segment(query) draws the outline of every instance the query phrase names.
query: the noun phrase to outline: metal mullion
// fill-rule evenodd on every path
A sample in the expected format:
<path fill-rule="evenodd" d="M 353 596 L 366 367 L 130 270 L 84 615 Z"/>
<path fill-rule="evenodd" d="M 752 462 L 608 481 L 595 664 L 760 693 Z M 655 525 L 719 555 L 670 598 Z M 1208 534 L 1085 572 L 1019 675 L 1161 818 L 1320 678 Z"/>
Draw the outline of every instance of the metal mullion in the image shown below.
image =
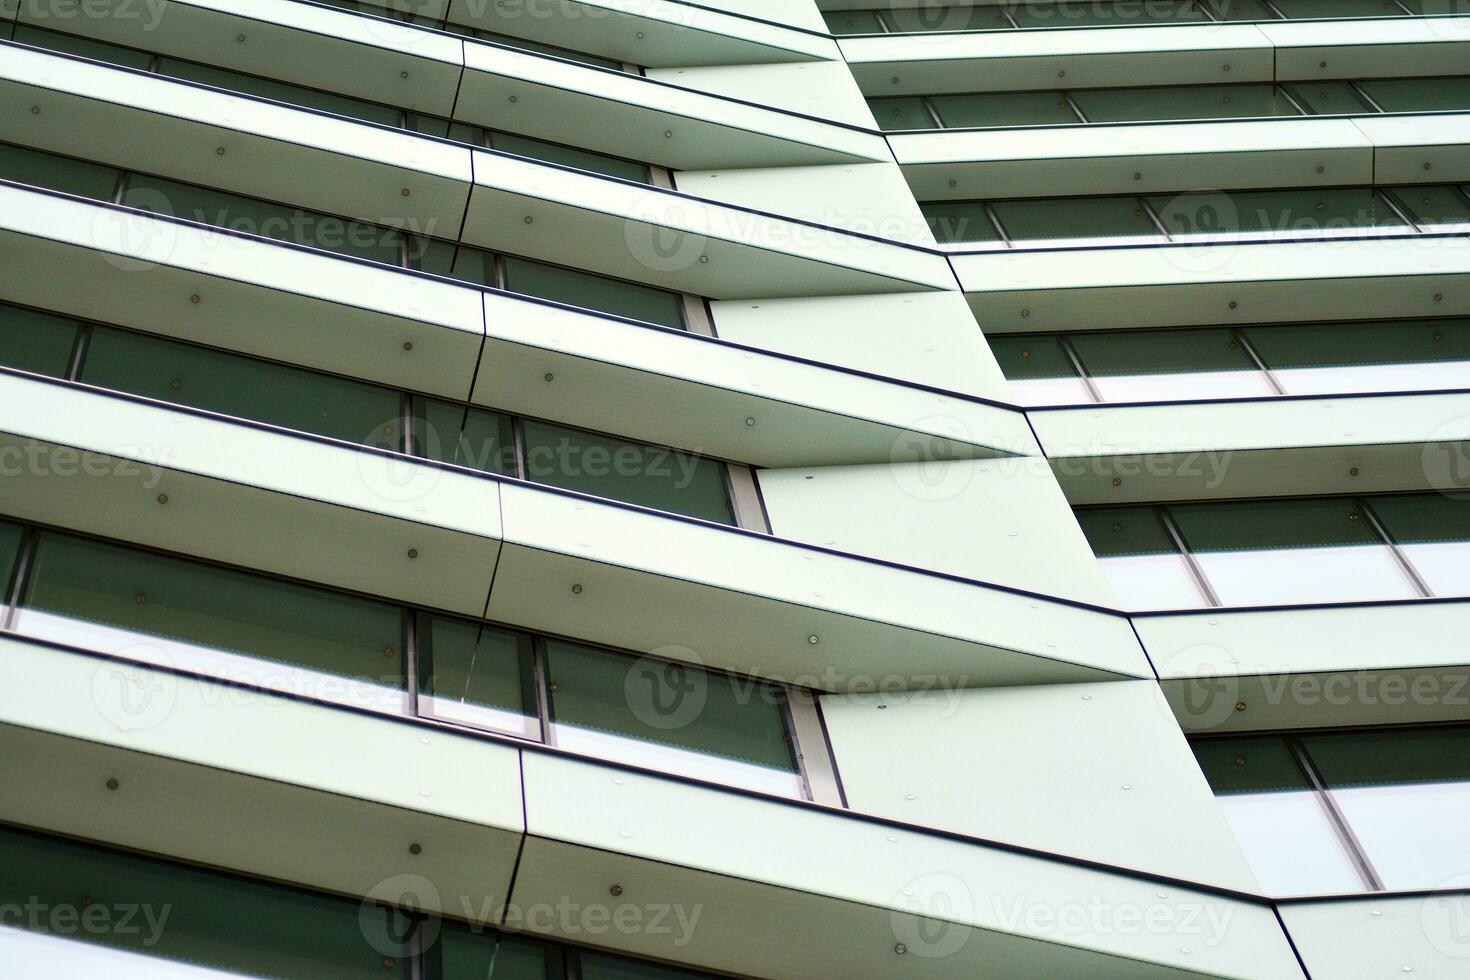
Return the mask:
<path fill-rule="evenodd" d="M 1021 29 L 1020 24 L 1013 15 L 1008 4 L 1003 4 L 998 8 L 1013 29 Z"/>
<path fill-rule="evenodd" d="M 1284 20 L 1290 19 L 1278 8 L 1272 0 L 1262 0 L 1263 5 L 1267 7 L 1277 18 Z"/>
<path fill-rule="evenodd" d="M 879 11 L 874 10 L 873 13 L 875 19 L 884 33 L 896 33 Z"/>
<path fill-rule="evenodd" d="M 131 174 L 128 170 L 120 168 L 110 203 L 117 205 L 121 205 L 126 192 Z"/>
<path fill-rule="evenodd" d="M 550 679 L 545 637 L 535 634 L 531 634 L 533 670 L 537 699 L 537 713 L 541 743 L 550 746 L 555 746 L 552 724 L 552 712 L 550 698 Z"/>
<path fill-rule="evenodd" d="M 1297 99 L 1293 93 L 1288 89 L 1286 85 L 1278 83 L 1274 86 L 1291 105 L 1297 110 L 1299 114 L 1304 116 L 1317 114 Z"/>
<path fill-rule="evenodd" d="M 1013 244 L 1008 232 L 990 202 L 983 202 L 982 206 L 993 228 L 1007 247 L 1012 247 Z"/>
<path fill-rule="evenodd" d="M 75 381 L 79 380 L 85 357 L 90 344 L 94 327 L 91 322 L 80 322 L 78 328 L 65 375 L 65 381 Z"/>
<path fill-rule="evenodd" d="M 1079 121 L 1085 124 L 1090 122 L 1067 90 L 1060 93 Z"/>
<path fill-rule="evenodd" d="M 1157 230 L 1161 234 L 1169 241 L 1173 241 L 1172 236 L 1156 211 L 1149 203 L 1146 198 L 1141 195 L 1135 198 L 1141 208 L 1146 214 Z"/>
<path fill-rule="evenodd" d="M 407 969 L 406 973 L 408 980 L 428 980 L 427 967 L 425 961 L 425 956 L 428 950 L 425 944 L 425 928 L 431 914 L 421 912 L 413 917 L 414 925 L 409 953 L 407 959 Z"/>
<path fill-rule="evenodd" d="M 1384 885 L 1362 846 L 1337 804 L 1316 766 L 1297 735 L 1287 736 L 1285 740 L 1328 818 L 1341 845 L 1347 853 L 1364 884 L 1372 891 L 1385 891 Z"/>
<path fill-rule="evenodd" d="M 516 469 L 515 475 L 517 479 L 529 482 L 529 468 L 526 456 L 526 449 L 523 420 L 518 416 L 511 416 L 511 423 L 514 446 Z"/>
<path fill-rule="evenodd" d="M 1382 522 L 1365 497 L 1355 497 L 1354 502 L 1391 553 L 1401 570 L 1423 597 L 1432 598 L 1435 594 Z"/>
<path fill-rule="evenodd" d="M 928 96 L 919 96 L 921 102 L 936 128 L 941 129 L 947 128 L 937 110 L 933 105 Z"/>
<path fill-rule="evenodd" d="M 1424 230 L 1417 220 L 1413 218 L 1389 188 L 1373 188 L 1374 192 L 1384 200 L 1396 215 L 1417 233 L 1422 234 Z"/>
<path fill-rule="evenodd" d="M 1375 112 L 1380 113 L 1385 113 L 1385 111 L 1361 86 L 1356 80 L 1347 80 L 1347 83 L 1353 90 L 1358 97 Z"/>
<path fill-rule="evenodd" d="M 403 617 L 403 635 L 404 667 L 409 716 L 415 718 L 420 717 L 419 628 L 420 611 L 413 606 L 400 606 Z"/>
<path fill-rule="evenodd" d="M 1063 334 L 1057 336 L 1058 342 L 1094 402 L 1101 403 L 1105 400 L 1089 374 L 1067 335 Z"/>
<path fill-rule="evenodd" d="M 1407 7 L 1407 5 L 1400 0 L 1392 0 L 1403 12 L 1405 14 L 1411 16 L 1418 16 L 1413 10 Z"/>
<path fill-rule="evenodd" d="M 1200 591 L 1212 607 L 1222 607 L 1223 604 L 1200 564 L 1190 550 L 1167 507 L 1160 505 L 1155 508 L 1158 517 L 1179 553 L 1184 559 Z"/>
<path fill-rule="evenodd" d="M 6 592 L 4 614 L 0 619 L 0 625 L 6 632 L 14 629 L 21 602 L 24 596 L 40 532 L 34 525 L 25 525 L 22 529 L 21 539 L 16 554 L 16 560 Z"/>
<path fill-rule="evenodd" d="M 1192 0 L 1192 6 L 1200 10 L 1205 17 L 1207 21 L 1217 23 L 1222 20 L 1214 13 L 1203 0 Z"/>
<path fill-rule="evenodd" d="M 1456 192 L 1467 206 L 1470 206 L 1470 192 L 1465 189 L 1464 185 L 1456 183 L 1451 185 Z"/>
<path fill-rule="evenodd" d="M 504 257 L 498 250 L 492 253 L 495 284 L 495 288 L 504 290 L 508 290 L 506 269 Z M 458 249 L 457 245 L 456 254 Z"/>
<path fill-rule="evenodd" d="M 1264 376 L 1277 395 L 1285 395 L 1286 391 L 1259 353 L 1239 328 L 1231 327 L 1231 335 L 1241 350 L 1247 354 L 1257 368 Z"/>

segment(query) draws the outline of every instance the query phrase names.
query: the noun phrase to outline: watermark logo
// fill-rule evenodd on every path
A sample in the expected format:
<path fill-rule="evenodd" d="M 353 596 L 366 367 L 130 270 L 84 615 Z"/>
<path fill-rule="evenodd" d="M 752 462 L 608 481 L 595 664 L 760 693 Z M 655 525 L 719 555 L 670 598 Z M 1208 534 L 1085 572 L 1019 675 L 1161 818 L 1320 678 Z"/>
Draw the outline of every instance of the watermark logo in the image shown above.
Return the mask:
<path fill-rule="evenodd" d="M 1446 421 L 1435 428 L 1426 439 L 1422 451 L 1421 461 L 1424 474 L 1432 488 L 1442 494 L 1461 500 L 1470 500 L 1470 416 L 1461 416 Z"/>
<path fill-rule="evenodd" d="M 145 949 L 155 947 L 161 940 L 174 906 L 170 904 L 154 905 L 146 903 L 100 903 L 85 895 L 79 903 L 48 903 L 33 894 L 24 902 L 0 903 L 0 926 L 16 926 L 34 932 L 47 932 L 58 936 L 116 940 L 125 938 L 131 946 L 134 940 Z"/>
<path fill-rule="evenodd" d="M 1421 903 L 1421 926 L 1426 937 L 1434 948 L 1449 958 L 1464 960 L 1470 959 L 1470 874 L 1461 874 L 1440 883 Z"/>
<path fill-rule="evenodd" d="M 92 220 L 91 238 L 107 263 L 124 272 L 139 272 L 151 270 L 166 262 L 175 252 L 179 228 L 175 223 L 167 219 L 174 216 L 172 205 L 166 195 L 152 188 L 140 187 L 129 195 L 128 210 L 97 209 Z"/>
<path fill-rule="evenodd" d="M 914 879 L 904 886 L 894 898 L 894 910 L 889 917 L 896 942 L 895 951 L 930 959 L 941 959 L 958 953 L 969 941 L 971 930 L 966 923 L 973 920 L 975 905 L 973 893 L 965 882 L 954 874 L 932 873 Z"/>
<path fill-rule="evenodd" d="M 1178 707 L 1185 716 L 1182 720 L 1190 731 L 1212 730 L 1224 726 L 1238 711 L 1237 706 L 1240 702 L 1240 678 L 1233 669 L 1238 660 L 1223 646 L 1208 643 L 1190 646 L 1174 656 L 1190 665 L 1191 676 L 1183 680 L 1180 690 Z"/>
<path fill-rule="evenodd" d="M 1176 196 L 1158 209 L 1159 218 L 1169 233 L 1177 238 L 1190 236 L 1217 235 L 1238 231 L 1240 224 L 1236 203 L 1230 195 L 1214 189 L 1201 189 Z M 1181 271 L 1196 273 L 1215 272 L 1227 265 L 1235 253 L 1237 245 L 1230 242 L 1190 241 L 1164 250 L 1167 260 Z"/>
<path fill-rule="evenodd" d="M 144 664 L 167 668 L 173 663 L 164 650 L 149 644 L 134 644 L 116 651 L 117 656 L 136 662 L 102 661 L 93 673 L 92 682 L 93 703 L 101 714 L 121 731 L 140 731 L 150 729 L 162 723 L 171 715 L 178 697 L 177 680 L 173 673 Z"/>
<path fill-rule="evenodd" d="M 975 440 L 967 425 L 957 418 L 946 415 L 935 415 L 916 420 L 895 439 L 890 448 L 890 472 L 904 492 L 917 500 L 933 502 L 954 498 L 966 490 L 974 476 L 973 463 L 953 460 L 944 450 L 948 443 L 971 445 Z"/>
<path fill-rule="evenodd" d="M 624 239 L 630 254 L 641 266 L 653 272 L 666 273 L 682 272 L 709 261 L 707 236 L 675 226 L 683 225 L 688 216 L 682 204 L 667 205 L 668 198 L 661 195 L 644 195 L 634 206 L 633 213 L 658 212 L 658 219 L 628 220 L 624 222 Z"/>
<path fill-rule="evenodd" d="M 402 435 L 403 417 L 394 416 L 380 421 L 362 440 L 366 448 L 356 454 L 359 477 L 366 486 L 382 500 L 397 503 L 405 503 L 422 499 L 432 493 L 444 475 L 438 467 L 422 465 L 421 460 L 403 454 Z M 436 427 L 422 420 L 415 420 L 414 451 L 417 456 L 443 460 L 443 445 Z"/>
<path fill-rule="evenodd" d="M 408 956 L 419 942 L 426 949 L 437 939 L 440 926 L 436 913 L 442 909 L 439 891 L 430 880 L 420 875 L 407 873 L 391 877 L 380 882 L 370 890 L 359 906 L 359 927 L 363 936 L 372 948 L 385 957 L 399 959 Z"/>
<path fill-rule="evenodd" d="M 664 731 L 680 729 L 696 721 L 704 711 L 708 696 L 708 677 L 701 668 L 702 662 L 694 650 L 681 646 L 664 646 L 655 651 L 656 656 L 641 657 L 630 666 L 624 679 L 624 695 L 629 708 L 637 719 L 652 729 Z"/>

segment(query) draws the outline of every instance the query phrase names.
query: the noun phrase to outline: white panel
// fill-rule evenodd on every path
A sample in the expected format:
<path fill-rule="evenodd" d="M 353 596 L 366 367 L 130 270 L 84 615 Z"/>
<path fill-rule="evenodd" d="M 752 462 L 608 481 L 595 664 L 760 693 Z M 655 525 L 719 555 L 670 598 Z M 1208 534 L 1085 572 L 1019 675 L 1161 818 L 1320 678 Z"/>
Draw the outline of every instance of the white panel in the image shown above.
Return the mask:
<path fill-rule="evenodd" d="M 1314 978 L 1381 978 L 1411 976 L 1417 980 L 1464 980 L 1470 958 L 1470 932 L 1465 925 L 1470 916 L 1469 876 L 1456 869 L 1448 869 L 1443 889 L 1423 896 L 1286 904 L 1281 907 L 1282 919 L 1305 964 Z"/>
<path fill-rule="evenodd" d="M 966 691 L 938 687 L 924 692 L 822 697 L 823 714 L 849 805 L 855 809 L 912 823 L 1144 871 L 1250 891 L 1257 889 L 1256 881 L 1157 683 L 1145 681 Z M 1085 813 L 1062 803 L 1062 796 L 1084 802 Z"/>
<path fill-rule="evenodd" d="M 964 686 L 1104 678 L 1106 672 L 1138 677 L 1151 674 L 1129 625 L 1122 616 L 824 552 L 754 534 L 668 518 L 508 483 L 501 488 L 506 537 L 487 615 L 496 620 L 556 632 L 826 690 L 870 689 L 880 678 L 904 687 L 917 676 L 965 678 Z"/>
<path fill-rule="evenodd" d="M 392 129 L 36 51 L 8 47 L 0 72 L 0 91 L 9 90 L 12 96 L 0 102 L 0 124 L 14 142 L 87 158 L 97 157 L 96 141 L 105 139 L 110 164 L 451 238 L 457 235 L 470 180 L 469 149 Z"/>
<path fill-rule="evenodd" d="M 1189 187 L 1265 188 L 1373 183 L 1373 157 L 1370 142 L 1351 120 L 1284 118 L 1263 121 L 1104 125 L 1052 128 L 940 132 L 890 136 L 890 145 L 919 199 L 928 200 L 1177 191 Z"/>
<path fill-rule="evenodd" d="M 803 219 L 817 224 L 934 248 L 934 238 L 900 171 L 891 162 L 856 165 L 794 167 L 676 173 L 675 178 L 681 192 L 733 205 Z"/>
<path fill-rule="evenodd" d="M 1160 30 L 1152 26 L 952 33 L 935 35 L 900 35 L 842 38 L 838 42 L 864 92 L 872 96 L 1094 87 L 1269 82 L 1273 76 L 1273 49 L 1260 30 L 1250 24 L 1196 24 Z"/>
<path fill-rule="evenodd" d="M 720 94 L 824 120 L 867 129 L 876 128 L 871 112 L 845 64 L 838 61 L 777 65 L 661 68 L 647 72 L 650 77 L 703 91 Z"/>
<path fill-rule="evenodd" d="M 1462 114 L 1443 115 L 1414 115 L 1355 118 L 1354 123 L 1374 146 L 1376 182 L 1380 184 L 1409 183 L 1437 183 L 1470 179 L 1470 116 Z"/>
<path fill-rule="evenodd" d="M 1277 81 L 1398 77 L 1428 77 L 1463 74 L 1466 67 L 1465 42 L 1470 40 L 1470 18 L 1429 16 L 1380 19 L 1369 22 L 1349 20 L 1317 22 L 1311 21 L 1266 22 L 1255 25 L 1276 49 L 1276 77 Z M 1452 5 L 1446 3 L 1441 11 L 1426 6 L 1425 14 L 1450 13 Z"/>
<path fill-rule="evenodd" d="M 1114 597 L 1047 464 L 1034 458 L 1025 460 L 964 461 L 760 470 L 757 475 L 773 533 L 783 537 L 1049 595 L 1112 606 Z"/>
<path fill-rule="evenodd" d="M 805 0 L 702 0 L 700 5 L 755 19 L 770 21 L 809 31 L 827 34 L 827 28 L 815 4 Z"/>
<path fill-rule="evenodd" d="M 1470 290 L 1463 289 L 1470 274 L 1470 241 L 1457 237 L 1418 236 L 1413 238 L 1107 248 L 1070 252 L 1046 251 L 956 255 L 951 260 L 982 326 L 989 332 L 1248 323 L 1298 319 L 1303 308 L 1316 320 L 1462 315 L 1470 311 Z"/>
<path fill-rule="evenodd" d="M 157 0 L 135 3 L 118 1 L 100 15 L 90 6 L 86 16 L 58 17 L 47 3 L 26 4 L 21 22 L 169 55 L 444 116 L 453 107 L 464 47 L 457 37 L 424 30 L 384 18 L 364 17 L 348 11 L 284 0 Z"/>
<path fill-rule="evenodd" d="M 925 294 L 899 294 L 712 302 L 711 307 L 718 335 L 727 340 L 939 388 L 1008 402 L 1009 387 L 962 296 L 952 290 Z"/>
<path fill-rule="evenodd" d="M 932 253 L 697 200 L 668 191 L 625 184 L 507 156 L 476 151 L 474 158 L 476 184 L 465 221 L 465 241 L 715 298 L 879 292 L 948 288 L 954 280 L 943 258 Z"/>
<path fill-rule="evenodd" d="M 888 159 L 888 151 L 882 137 L 675 85 L 657 84 L 642 76 L 601 71 L 590 67 L 488 44 L 465 44 L 467 70 L 455 109 L 456 117 L 538 137 L 587 146 L 679 169 L 839 162 L 854 159 Z"/>
<path fill-rule="evenodd" d="M 807 902 L 801 933 L 810 951 L 801 966 L 820 970 L 841 955 L 842 976 L 933 978 L 982 975 L 991 970 L 1019 980 L 1064 980 L 1214 976 L 1258 980 L 1302 980 L 1300 971 L 1269 908 L 1104 872 L 871 823 L 815 808 L 783 805 L 531 753 L 524 758 L 529 850 L 541 837 L 612 854 L 605 866 L 592 850 L 579 852 L 604 883 L 611 867 L 634 875 L 624 881 L 624 895 L 641 895 L 640 884 L 662 865 L 701 876 L 710 907 L 690 949 L 695 954 L 725 953 L 724 967 L 769 976 L 817 975 L 794 967 L 781 947 L 801 941 L 773 920 L 782 943 L 751 943 L 751 932 L 741 931 L 739 945 L 729 931 L 757 920 L 764 905 L 787 902 L 787 890 L 837 900 L 839 907 Z M 715 875 L 772 886 L 776 890 L 716 891 Z M 839 931 L 856 942 L 832 949 L 809 938 Z M 995 942 L 1007 934 L 1041 941 L 1022 950 Z M 697 900 L 700 889 L 656 890 Z M 865 932 L 843 927 L 853 915 L 868 924 Z M 945 922 L 975 926 L 974 934 L 944 928 Z M 864 905 L 899 915 L 866 916 Z M 903 959 L 894 958 L 896 941 L 909 947 Z M 641 858 L 643 862 L 618 861 L 617 854 Z"/>

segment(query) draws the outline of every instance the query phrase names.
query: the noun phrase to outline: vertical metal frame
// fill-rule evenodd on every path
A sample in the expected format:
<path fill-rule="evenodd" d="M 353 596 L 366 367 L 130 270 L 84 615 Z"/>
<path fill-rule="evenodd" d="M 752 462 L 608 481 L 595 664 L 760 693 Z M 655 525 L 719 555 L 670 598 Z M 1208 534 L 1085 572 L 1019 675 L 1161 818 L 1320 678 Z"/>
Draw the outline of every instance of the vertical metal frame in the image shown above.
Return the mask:
<path fill-rule="evenodd" d="M 0 613 L 0 628 L 6 631 L 13 630 L 27 588 L 29 575 L 38 541 L 39 533 L 35 526 L 24 523 L 17 550 L 15 565 L 11 572 L 10 580 L 6 584 L 3 613 Z"/>
<path fill-rule="evenodd" d="M 758 478 L 753 468 L 739 463 L 725 463 L 723 467 L 725 473 L 727 490 L 733 507 L 736 524 L 742 528 L 768 534 L 773 532 L 759 487 Z"/>
<path fill-rule="evenodd" d="M 1409 558 L 1389 532 L 1366 498 L 1360 496 L 1352 498 L 1355 505 L 1387 548 L 1402 572 L 1422 597 L 1434 597 L 1434 592 L 1420 574 Z"/>
<path fill-rule="evenodd" d="M 1286 738 L 1287 744 L 1333 829 L 1342 847 L 1368 890 L 1373 891 L 1385 890 L 1381 879 L 1362 845 L 1332 795 L 1310 755 L 1298 736 L 1292 735 Z"/>
<path fill-rule="evenodd" d="M 808 799 L 814 802 L 835 807 L 846 808 L 847 804 L 818 697 L 814 692 L 804 688 L 788 687 L 786 691 L 786 719 L 794 755 L 805 786 Z"/>
<path fill-rule="evenodd" d="M 1190 550 L 1167 507 L 1158 506 L 1153 509 L 1169 537 L 1184 560 L 1193 578 L 1198 589 L 1211 607 L 1221 607 L 1223 604 L 1200 564 Z"/>

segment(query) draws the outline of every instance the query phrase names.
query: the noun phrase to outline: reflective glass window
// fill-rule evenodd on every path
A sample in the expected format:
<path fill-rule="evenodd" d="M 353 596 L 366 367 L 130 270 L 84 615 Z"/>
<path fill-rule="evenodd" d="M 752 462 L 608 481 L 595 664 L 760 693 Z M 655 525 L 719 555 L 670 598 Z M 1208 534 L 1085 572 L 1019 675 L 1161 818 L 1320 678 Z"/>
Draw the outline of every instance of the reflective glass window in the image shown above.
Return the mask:
<path fill-rule="evenodd" d="M 1109 2 L 1048 2 L 1015 4 L 1011 10 L 1019 26 L 1028 29 L 1078 27 L 1132 26 L 1174 23 L 1192 23 L 1205 20 L 1206 16 L 1192 0 L 1116 0 Z"/>
<path fill-rule="evenodd" d="M 1470 109 L 1470 77 L 1439 77 L 1427 79 L 1370 79 L 1359 82 L 1363 91 L 1386 112 L 1435 111 L 1453 111 Z"/>
<path fill-rule="evenodd" d="M 432 980 L 563 980 L 567 977 L 566 954 L 561 947 L 520 935 L 511 935 L 483 930 L 476 931 L 457 923 L 443 922 L 437 925 L 437 939 L 426 952 L 423 976 Z"/>
<path fill-rule="evenodd" d="M 1404 10 L 1393 0 L 1274 0 L 1277 7 L 1288 19 L 1326 19 L 1372 17 L 1395 17 L 1406 16 Z"/>
<path fill-rule="evenodd" d="M 929 99 L 946 127 L 953 128 L 1077 124 L 1079 120 L 1060 92 L 1006 92 L 934 96 Z M 931 124 L 917 128 L 933 128 Z"/>
<path fill-rule="evenodd" d="M 63 53 L 75 55 L 95 61 L 141 70 L 148 70 L 153 58 L 151 53 L 79 36 L 38 28 L 24 24 L 17 24 L 14 31 L 13 40 L 19 43 Z"/>
<path fill-rule="evenodd" d="M 66 374 L 78 331 L 77 322 L 56 315 L 0 303 L 0 365 L 25 371 L 59 377 Z"/>
<path fill-rule="evenodd" d="M 515 476 L 519 473 L 513 423 L 510 417 L 502 414 L 431 399 L 418 399 L 417 403 L 414 440 L 418 450 L 428 457 L 504 476 Z"/>
<path fill-rule="evenodd" d="M 1281 19 L 1261 0 L 1204 0 L 1206 6 L 1220 21 L 1268 21 Z"/>
<path fill-rule="evenodd" d="M 1123 236 L 1151 236 L 1157 234 L 1157 230 L 1135 197 L 1093 197 L 998 201 L 993 204 L 996 214 L 1009 237 L 1016 240 L 1057 238 Z"/>
<path fill-rule="evenodd" d="M 924 103 L 921 97 L 885 97 L 869 99 L 869 106 L 879 127 L 885 131 L 928 130 L 936 128 L 934 121 Z"/>
<path fill-rule="evenodd" d="M 471 622 L 419 613 L 417 633 L 421 713 L 446 721 L 537 739 L 541 737 L 532 644 L 530 636 Z"/>
<path fill-rule="evenodd" d="M 1078 520 L 1122 608 L 1130 610 L 1193 608 L 1206 605 L 1206 600 L 1199 588 L 1185 558 L 1176 548 L 1157 511 L 1149 506 L 1119 508 L 1086 508 L 1077 511 Z"/>
<path fill-rule="evenodd" d="M 1374 497 L 1370 504 L 1386 530 L 1433 592 L 1442 596 L 1470 596 L 1470 499 L 1437 493 Z M 1470 474 L 1470 456 L 1462 446 L 1447 446 L 1444 451 L 1457 453 L 1465 473 Z"/>
<path fill-rule="evenodd" d="M 675 293 L 645 285 L 524 259 L 506 257 L 505 262 L 505 288 L 541 298 L 614 315 L 680 329 L 684 327 L 681 297 Z"/>
<path fill-rule="evenodd" d="M 1304 232 L 1404 224 L 1387 203 L 1370 188 L 1344 188 L 1279 191 L 1247 191 L 1186 193 L 1171 197 L 1160 195 L 1149 199 L 1167 229 L 1176 234 L 1235 232 Z"/>
<path fill-rule="evenodd" d="M 992 335 L 987 338 L 990 348 L 1007 379 L 1012 393 L 1021 403 L 1030 405 L 1086 403 L 1092 401 L 1091 395 L 1064 351 L 1058 337 L 1051 335 Z"/>
<path fill-rule="evenodd" d="M 562 641 L 546 641 L 553 744 L 578 752 L 786 795 L 798 795 L 801 779 L 785 723 L 785 691 L 755 680 L 706 671 L 682 663 L 616 654 Z"/>
<path fill-rule="evenodd" d="M 1268 381 L 1228 329 L 1205 329 L 1197 330 L 1158 330 L 1075 334 L 1070 338 L 1081 363 L 1106 401 L 1145 401 L 1260 396 L 1273 394 Z"/>
<path fill-rule="evenodd" d="M 1460 188 L 1452 186 L 1434 185 L 1395 188 L 1394 192 L 1415 220 L 1421 225 L 1460 224 L 1470 223 L 1470 200 Z"/>
<path fill-rule="evenodd" d="M 930 229 L 938 243 L 946 243 L 999 241 L 1000 237 L 986 212 L 984 202 L 932 202 L 921 205 Z"/>
<path fill-rule="evenodd" d="M 999 6 L 981 5 L 974 6 L 924 4 L 914 7 L 900 7 L 895 5 L 881 12 L 894 33 L 913 33 L 1005 29 L 1011 26 Z"/>
<path fill-rule="evenodd" d="M 533 481 L 720 523 L 735 524 L 722 462 L 671 449 L 652 447 L 541 422 L 527 421 L 523 424 L 526 477 Z"/>
<path fill-rule="evenodd" d="M 837 35 L 870 34 L 884 33 L 883 28 L 874 11 L 866 10 L 854 10 L 850 11 L 823 11 L 823 18 L 830 32 Z"/>
<path fill-rule="evenodd" d="M 1154 120 L 1287 116 L 1300 114 L 1272 84 L 1246 84 L 1240 85 L 1187 86 L 1097 90 L 1077 90 L 1070 93 L 1090 122 L 1110 122 Z"/>
<path fill-rule="evenodd" d="M 560 144 L 502 132 L 491 132 L 489 136 L 489 147 L 500 151 L 551 163 L 643 183 L 649 182 L 649 170 L 646 165 Z"/>
<path fill-rule="evenodd" d="M 1309 113 L 1316 115 L 1345 115 L 1370 114 L 1376 111 L 1362 99 L 1349 83 L 1344 81 L 1292 82 L 1283 86 Z"/>
<path fill-rule="evenodd" d="M 21 526 L 5 521 L 0 521 L 0 591 L 0 606 L 8 603 L 11 581 L 19 554 L 23 533 Z"/>
<path fill-rule="evenodd" d="M 0 143 L 0 178 L 75 195 L 101 200 L 110 200 L 115 193 L 120 173 L 117 169 L 18 146 Z"/>
<path fill-rule="evenodd" d="M 400 126 L 402 114 L 400 109 L 280 81 L 171 58 L 161 58 L 156 69 L 160 74 L 244 94 L 394 127 Z"/>
<path fill-rule="evenodd" d="M 403 710 L 403 624 L 398 606 L 194 561 L 48 531 L 40 535 L 18 622 L 20 632 L 125 655 L 131 659 L 195 668 L 214 675 L 368 707 Z M 283 538 L 278 547 L 289 550 L 294 544 Z M 257 534 L 271 535 L 271 528 L 257 528 Z"/>
<path fill-rule="evenodd" d="M 1405 321 L 1326 323 L 1248 327 L 1243 332 L 1288 394 L 1312 394 L 1463 388 L 1470 373 L 1470 320 L 1409 320 Z"/>

